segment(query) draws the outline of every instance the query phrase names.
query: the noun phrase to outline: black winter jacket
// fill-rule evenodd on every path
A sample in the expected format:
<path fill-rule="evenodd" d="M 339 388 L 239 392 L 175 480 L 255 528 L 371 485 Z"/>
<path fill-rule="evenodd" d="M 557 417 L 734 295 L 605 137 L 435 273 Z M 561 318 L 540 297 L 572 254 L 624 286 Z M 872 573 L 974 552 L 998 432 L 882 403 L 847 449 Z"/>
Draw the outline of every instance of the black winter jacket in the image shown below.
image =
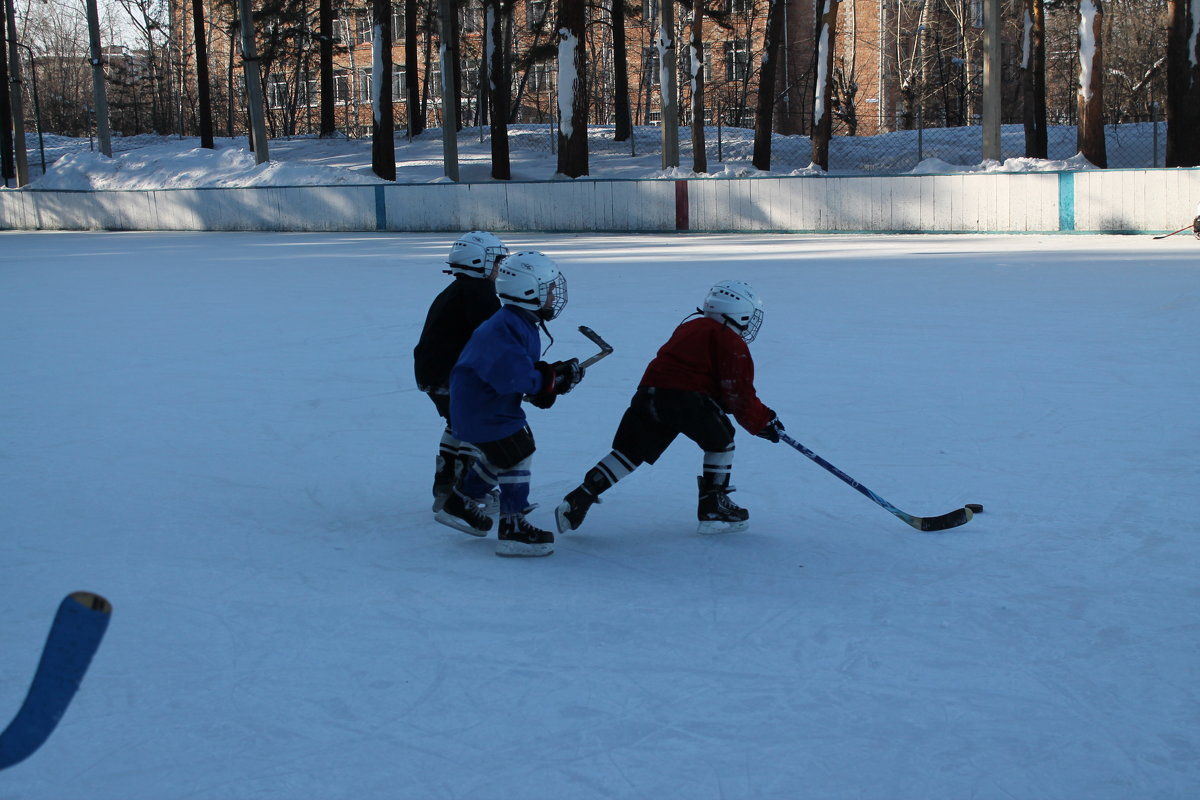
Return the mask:
<path fill-rule="evenodd" d="M 418 345 L 414 348 L 415 376 L 418 387 L 425 392 L 448 392 L 450 372 L 470 337 L 477 327 L 501 308 L 493 281 L 456 274 L 453 281 L 432 301 Z"/>

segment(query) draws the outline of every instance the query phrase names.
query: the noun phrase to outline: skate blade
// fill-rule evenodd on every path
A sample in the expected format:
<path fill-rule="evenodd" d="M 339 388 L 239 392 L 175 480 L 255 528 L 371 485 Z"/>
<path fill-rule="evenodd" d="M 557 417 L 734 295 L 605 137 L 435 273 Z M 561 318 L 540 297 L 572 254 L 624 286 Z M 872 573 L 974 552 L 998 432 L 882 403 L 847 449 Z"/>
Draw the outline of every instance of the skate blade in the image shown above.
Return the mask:
<path fill-rule="evenodd" d="M 554 551 L 554 545 L 550 543 L 538 543 L 534 544 L 504 540 L 497 542 L 496 555 L 500 557 L 542 557 L 551 555 Z"/>
<path fill-rule="evenodd" d="M 723 521 L 702 521 L 698 523 L 697 533 L 705 535 L 717 535 L 740 532 L 748 529 L 749 525 L 748 520 L 731 522 Z"/>
<path fill-rule="evenodd" d="M 555 517 L 557 529 L 559 533 L 565 533 L 569 531 L 575 530 L 566 516 L 566 512 L 570 509 L 568 503 L 561 503 L 555 510 Z"/>
<path fill-rule="evenodd" d="M 480 530 L 473 527 L 466 521 L 454 516 L 443 510 L 439 510 L 435 515 L 435 521 L 447 526 L 476 537 L 486 537 L 490 531 L 484 530 Z"/>

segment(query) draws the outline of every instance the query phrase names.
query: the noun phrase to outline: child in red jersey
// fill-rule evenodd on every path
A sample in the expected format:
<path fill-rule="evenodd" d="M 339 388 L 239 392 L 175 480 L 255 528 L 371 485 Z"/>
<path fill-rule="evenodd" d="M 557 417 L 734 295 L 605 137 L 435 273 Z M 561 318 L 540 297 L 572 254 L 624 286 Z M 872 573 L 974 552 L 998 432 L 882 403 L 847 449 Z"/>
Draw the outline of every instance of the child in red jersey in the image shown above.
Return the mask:
<path fill-rule="evenodd" d="M 586 473 L 582 484 L 567 495 L 555 511 L 559 532 L 577 529 L 598 496 L 643 463 L 654 463 L 680 433 L 695 441 L 704 452 L 702 475 L 698 477 L 699 491 L 698 516 L 700 533 L 724 533 L 747 529 L 749 512 L 729 499 L 735 430 L 728 417 L 730 413 L 746 431 L 776 443 L 784 427 L 774 412 L 760 401 L 754 389 L 754 366 L 747 344 L 755 338 L 763 319 L 762 303 L 749 285 L 740 281 L 722 281 L 711 288 L 697 317 L 683 322 L 651 361 L 613 439 L 612 451 Z"/>

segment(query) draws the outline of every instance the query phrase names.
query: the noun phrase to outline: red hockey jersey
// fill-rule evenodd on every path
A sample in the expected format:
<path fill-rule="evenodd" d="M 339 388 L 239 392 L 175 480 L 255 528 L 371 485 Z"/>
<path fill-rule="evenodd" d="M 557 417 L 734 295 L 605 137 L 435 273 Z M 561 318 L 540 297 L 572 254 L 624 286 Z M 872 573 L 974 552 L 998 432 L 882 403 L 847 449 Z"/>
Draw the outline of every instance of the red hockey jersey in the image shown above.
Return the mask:
<path fill-rule="evenodd" d="M 706 317 L 699 317 L 680 325 L 650 363 L 639 386 L 702 392 L 712 397 L 750 433 L 757 434 L 770 420 L 772 413 L 758 398 L 754 386 L 754 364 L 747 345 L 738 334 L 726 326 Z"/>

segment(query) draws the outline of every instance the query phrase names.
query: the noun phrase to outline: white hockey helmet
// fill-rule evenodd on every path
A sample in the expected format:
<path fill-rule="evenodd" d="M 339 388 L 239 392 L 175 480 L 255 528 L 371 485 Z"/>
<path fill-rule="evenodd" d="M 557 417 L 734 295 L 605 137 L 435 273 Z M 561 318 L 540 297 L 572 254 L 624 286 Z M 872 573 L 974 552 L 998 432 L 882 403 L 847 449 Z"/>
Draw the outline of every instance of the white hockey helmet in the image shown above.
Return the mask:
<path fill-rule="evenodd" d="M 704 316 L 731 327 L 748 343 L 755 339 L 763 320 L 763 303 L 749 284 L 735 280 L 726 280 L 715 284 L 710 290 L 704 302 L 701 312 Z"/>
<path fill-rule="evenodd" d="M 559 316 L 567 301 L 567 287 L 565 278 L 554 261 L 542 253 L 535 251 L 521 251 L 508 256 L 501 262 L 497 276 L 496 289 L 502 305 L 510 305 L 528 310 L 538 315 L 544 320 L 551 320 Z"/>
<path fill-rule="evenodd" d="M 491 233 L 483 231 L 472 231 L 464 234 L 452 245 L 448 259 L 451 274 L 482 278 L 491 278 L 495 264 L 509 254 L 507 248 L 498 237 Z"/>

